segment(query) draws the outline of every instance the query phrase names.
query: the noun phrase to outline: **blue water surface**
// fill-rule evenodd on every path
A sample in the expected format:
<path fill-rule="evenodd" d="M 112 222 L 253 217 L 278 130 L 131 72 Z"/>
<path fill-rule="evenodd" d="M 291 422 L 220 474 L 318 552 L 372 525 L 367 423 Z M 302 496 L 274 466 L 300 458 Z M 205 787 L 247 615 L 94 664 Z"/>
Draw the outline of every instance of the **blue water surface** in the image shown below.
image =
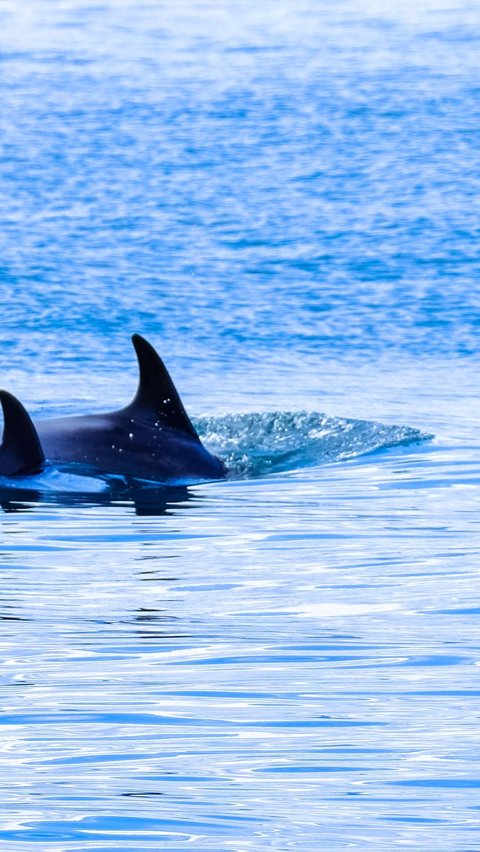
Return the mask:
<path fill-rule="evenodd" d="M 1 381 L 36 417 L 113 410 L 132 399 L 138 377 L 129 335 L 141 332 L 158 348 L 206 445 L 225 459 L 231 473 L 225 482 L 165 487 L 49 467 L 39 476 L 0 482 L 0 660 L 0 850 L 79 852 L 160 850 L 220 852 L 420 849 L 424 852 L 480 849 L 479 672 L 480 347 L 479 232 L 480 19 L 476 3 L 291 0 L 179 0 L 174 7 L 159 0 L 25 0 L 0 3 L 0 193 Z"/>

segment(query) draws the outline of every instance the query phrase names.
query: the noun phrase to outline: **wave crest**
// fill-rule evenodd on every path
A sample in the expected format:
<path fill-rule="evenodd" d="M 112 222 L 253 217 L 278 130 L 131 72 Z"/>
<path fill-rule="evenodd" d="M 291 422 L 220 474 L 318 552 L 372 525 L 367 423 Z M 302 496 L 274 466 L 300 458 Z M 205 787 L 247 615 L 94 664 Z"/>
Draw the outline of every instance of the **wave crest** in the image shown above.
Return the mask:
<path fill-rule="evenodd" d="M 248 478 L 262 475 L 269 472 L 280 472 L 325 463 L 355 458 L 373 452 L 424 441 L 433 437 L 418 429 L 406 426 L 386 425 L 377 422 L 334 417 L 319 413 L 303 411 L 295 412 L 278 411 L 266 413 L 227 414 L 219 417 L 199 417 L 195 424 L 204 442 L 210 450 L 224 460 L 231 478 Z"/>

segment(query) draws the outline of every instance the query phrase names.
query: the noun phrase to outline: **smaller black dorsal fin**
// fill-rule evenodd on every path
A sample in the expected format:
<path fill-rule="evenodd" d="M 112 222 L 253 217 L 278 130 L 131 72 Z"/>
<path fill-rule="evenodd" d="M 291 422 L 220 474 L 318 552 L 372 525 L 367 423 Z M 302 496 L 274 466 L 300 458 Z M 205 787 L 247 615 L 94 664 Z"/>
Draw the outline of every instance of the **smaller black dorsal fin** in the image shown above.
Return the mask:
<path fill-rule="evenodd" d="M 5 391 L 0 391 L 0 403 L 2 407 L 4 420 L 3 441 L 0 447 L 0 475 L 11 476 L 38 470 L 46 459 L 35 427 L 28 413 L 16 397 Z"/>
<path fill-rule="evenodd" d="M 171 378 L 160 357 L 152 346 L 141 335 L 133 334 L 132 341 L 137 355 L 140 375 L 137 393 L 127 410 L 134 414 L 136 410 L 153 416 L 161 424 L 185 433 L 199 441 L 200 440 L 186 412 Z"/>

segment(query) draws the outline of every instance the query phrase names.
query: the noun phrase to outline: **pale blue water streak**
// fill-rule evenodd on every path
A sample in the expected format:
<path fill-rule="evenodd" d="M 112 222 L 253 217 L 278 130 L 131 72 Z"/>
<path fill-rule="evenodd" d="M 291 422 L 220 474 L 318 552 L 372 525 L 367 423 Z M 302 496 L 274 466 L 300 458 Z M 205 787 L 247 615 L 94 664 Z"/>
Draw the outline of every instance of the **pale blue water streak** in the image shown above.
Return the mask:
<path fill-rule="evenodd" d="M 299 850 L 371 849 L 473 850 L 479 847 L 478 517 L 480 504 L 478 226 L 479 21 L 476 4 L 344 2 L 177 3 L 30 1 L 2 4 L 1 203 L 2 385 L 17 394 L 37 416 L 117 407 L 133 396 L 137 373 L 128 334 L 141 331 L 159 348 L 206 442 L 230 461 L 233 479 L 191 488 L 123 488 L 122 484 L 49 469 L 42 477 L 2 493 L 1 591 L 0 850 L 103 850 Z"/>

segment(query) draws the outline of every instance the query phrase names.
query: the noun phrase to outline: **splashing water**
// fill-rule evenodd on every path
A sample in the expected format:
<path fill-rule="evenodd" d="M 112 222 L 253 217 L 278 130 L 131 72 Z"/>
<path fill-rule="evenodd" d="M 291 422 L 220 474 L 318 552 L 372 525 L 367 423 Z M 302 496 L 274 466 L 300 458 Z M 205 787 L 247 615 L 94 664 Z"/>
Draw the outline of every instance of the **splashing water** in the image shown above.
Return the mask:
<path fill-rule="evenodd" d="M 267 413 L 228 414 L 220 417 L 201 417 L 196 419 L 195 424 L 202 439 L 213 453 L 221 457 L 226 466 L 229 479 L 250 479 L 276 472 L 285 472 L 329 462 L 338 462 L 394 447 L 418 443 L 430 439 L 431 435 L 407 426 L 388 426 L 377 422 L 333 417 L 318 413 L 302 411 L 298 412 L 278 411 Z M 0 477 L 0 493 L 19 492 L 45 498 L 49 495 L 79 495 L 90 501 L 95 494 L 113 497 L 130 496 L 133 488 L 137 499 L 140 492 L 148 493 L 154 483 L 120 476 L 98 471 L 83 464 L 62 464 L 60 468 L 48 465 L 42 473 L 11 479 Z"/>
<path fill-rule="evenodd" d="M 269 472 L 282 472 L 328 462 L 342 461 L 385 449 L 429 440 L 432 436 L 418 429 L 405 426 L 390 426 L 371 421 L 332 417 L 319 413 L 303 411 L 296 412 L 278 411 L 267 413 L 228 414 L 222 417 L 204 417 L 196 419 L 196 426 L 208 448 L 223 459 L 229 472 L 229 478 L 248 478 L 261 476 Z"/>

